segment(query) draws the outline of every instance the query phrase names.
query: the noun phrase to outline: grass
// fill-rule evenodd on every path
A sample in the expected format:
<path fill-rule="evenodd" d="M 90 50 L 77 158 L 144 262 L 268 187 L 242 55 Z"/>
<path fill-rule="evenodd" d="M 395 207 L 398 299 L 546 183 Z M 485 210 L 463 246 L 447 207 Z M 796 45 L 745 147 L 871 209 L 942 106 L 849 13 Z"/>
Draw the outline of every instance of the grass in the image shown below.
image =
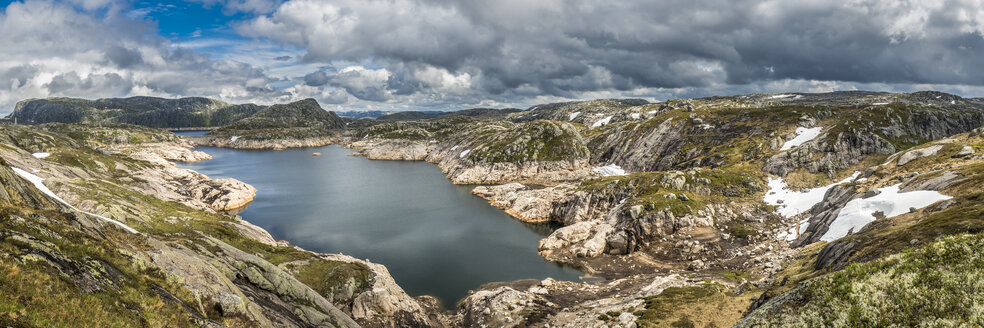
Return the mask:
<path fill-rule="evenodd" d="M 687 172 L 675 173 L 662 171 L 658 172 L 644 172 L 623 176 L 604 177 L 585 181 L 578 186 L 580 190 L 599 195 L 615 195 L 619 198 L 628 198 L 626 208 L 636 205 L 642 205 L 647 213 L 655 211 L 669 212 L 676 216 L 683 216 L 705 208 L 709 204 L 720 204 L 729 202 L 750 200 L 762 190 L 762 186 L 758 179 L 758 173 L 753 172 L 751 166 L 738 165 L 727 168 L 706 169 L 696 170 L 691 174 Z M 677 189 L 666 180 L 675 175 L 682 176 L 686 181 L 683 189 Z M 676 198 L 668 198 L 667 194 L 674 194 Z M 680 199 L 681 194 L 686 196 L 687 200 Z"/>
<path fill-rule="evenodd" d="M 757 313 L 751 319 L 753 324 L 788 327 L 840 326 L 849 327 L 906 327 L 947 326 L 984 326 L 984 270 L 984 238 L 980 235 L 959 235 L 946 237 L 921 247 L 908 249 L 901 253 L 876 261 L 852 264 L 845 269 L 812 280 L 799 291 L 801 301 L 791 301 L 768 313 Z"/>
<path fill-rule="evenodd" d="M 704 283 L 695 286 L 679 287 L 672 287 L 665 289 L 662 293 L 644 299 L 644 309 L 634 313 L 638 318 L 636 323 L 639 328 L 667 327 L 730 327 L 742 317 L 743 313 L 757 297 L 761 293 L 755 289 L 738 293 L 716 283 Z"/>

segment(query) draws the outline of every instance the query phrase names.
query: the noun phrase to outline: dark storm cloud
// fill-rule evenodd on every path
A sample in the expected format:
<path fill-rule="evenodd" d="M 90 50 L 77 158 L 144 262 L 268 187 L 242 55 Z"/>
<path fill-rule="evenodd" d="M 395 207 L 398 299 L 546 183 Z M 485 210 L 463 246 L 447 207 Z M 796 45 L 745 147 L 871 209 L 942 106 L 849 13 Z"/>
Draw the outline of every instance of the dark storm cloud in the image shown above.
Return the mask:
<path fill-rule="evenodd" d="M 115 73 L 97 74 L 92 74 L 82 77 L 74 71 L 56 76 L 44 86 L 52 93 L 67 96 L 81 97 L 90 95 L 94 92 L 108 92 L 116 94 L 127 94 L 132 87 L 132 83 Z"/>
<path fill-rule="evenodd" d="M 120 68 L 127 68 L 139 63 L 142 61 L 141 55 L 138 51 L 129 49 L 116 45 L 111 45 L 105 50 L 105 54 L 110 61 Z"/>
<path fill-rule="evenodd" d="M 303 77 L 304 83 L 309 86 L 323 86 L 329 82 L 329 78 L 327 74 L 323 71 L 319 70 L 308 74 Z"/>
<path fill-rule="evenodd" d="M 790 79 L 879 83 L 916 83 L 984 85 L 984 56 L 979 55 L 984 45 L 984 8 L 978 0 L 917 1 L 875 0 L 849 1 L 644 1 L 459 1 L 441 0 L 339 1 L 328 3 L 310 0 L 294 0 L 282 4 L 276 12 L 241 25 L 238 30 L 247 35 L 267 38 L 307 48 L 306 61 L 362 60 L 372 58 L 395 72 L 426 65 L 475 76 L 475 86 L 492 95 L 531 86 L 546 94 L 566 96 L 582 91 L 701 87 L 719 84 L 745 84 Z M 420 86 L 409 81 L 398 81 L 404 94 L 407 86 Z"/>
<path fill-rule="evenodd" d="M 18 88 L 23 86 L 40 71 L 38 67 L 31 65 L 25 65 L 27 64 L 13 67 L 8 69 L 0 70 L 0 89 L 7 88 Z"/>

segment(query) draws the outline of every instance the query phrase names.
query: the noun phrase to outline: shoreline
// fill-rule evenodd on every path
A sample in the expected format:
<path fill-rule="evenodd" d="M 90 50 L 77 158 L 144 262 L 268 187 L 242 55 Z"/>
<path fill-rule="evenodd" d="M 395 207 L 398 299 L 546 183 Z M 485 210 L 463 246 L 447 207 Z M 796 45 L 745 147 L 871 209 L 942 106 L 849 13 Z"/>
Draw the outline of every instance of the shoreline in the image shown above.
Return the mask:
<path fill-rule="evenodd" d="M 553 221 L 547 220 L 528 220 L 521 218 L 520 214 L 493 202 L 491 198 L 484 197 L 474 192 L 474 187 L 487 186 L 495 186 L 487 184 L 476 184 L 456 183 L 447 176 L 443 177 L 454 186 L 474 186 L 471 191 L 471 195 L 483 199 L 485 203 L 520 223 L 525 224 L 536 224 L 547 225 Z M 554 265 L 577 270 L 581 275 L 577 280 L 581 282 L 588 282 L 591 280 L 586 278 L 593 278 L 605 280 L 609 279 L 598 275 L 590 268 L 573 261 L 563 261 L 545 256 L 541 252 L 536 251 L 540 258 Z M 323 145 L 311 146 L 288 147 L 292 149 L 317 148 L 335 145 L 354 152 L 345 155 L 362 157 L 367 160 L 417 162 L 424 162 L 436 165 L 440 169 L 440 163 L 423 159 L 417 160 L 409 159 L 376 159 L 365 156 L 358 149 L 337 143 L 331 143 Z M 212 145 L 202 145 L 191 141 L 192 150 L 199 147 L 210 147 L 230 149 L 242 151 L 278 151 L 283 149 L 255 148 L 242 148 L 237 146 L 223 147 Z M 252 199 L 241 206 L 232 209 L 237 215 L 253 204 Z M 497 281 L 484 282 L 480 285 L 505 285 L 516 281 Z M 461 299 L 452 300 L 455 305 L 469 296 L 465 296 Z M 288 240 L 281 240 L 287 244 L 294 245 Z M 423 294 L 414 297 L 428 296 L 432 297 L 432 295 Z M 548 237 L 540 236 L 541 241 Z M 313 252 L 319 254 L 330 254 L 326 253 Z M 186 140 L 189 137 L 181 137 Z M 535 249 L 537 245 L 531 245 Z M 448 308 L 447 310 L 453 310 L 453 308 Z M 247 221 L 248 217 L 242 220 Z"/>

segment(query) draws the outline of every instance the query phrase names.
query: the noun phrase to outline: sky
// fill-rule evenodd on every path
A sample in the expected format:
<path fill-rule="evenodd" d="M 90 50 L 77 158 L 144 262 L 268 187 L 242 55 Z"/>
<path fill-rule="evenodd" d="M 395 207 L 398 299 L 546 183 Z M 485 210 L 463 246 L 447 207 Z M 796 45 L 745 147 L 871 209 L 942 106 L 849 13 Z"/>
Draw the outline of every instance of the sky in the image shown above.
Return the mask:
<path fill-rule="evenodd" d="M 651 101 L 719 95 L 850 90 L 906 92 L 932 89 L 975 98 L 984 94 L 984 0 L 702 0 L 500 0 L 496 1 L 436 0 L 242 0 L 140 1 L 82 0 L 61 1 L 0 1 L 0 113 L 8 113 L 21 99 L 47 97 L 99 98 L 133 96 L 210 97 L 233 103 L 273 104 L 315 97 L 328 110 L 452 110 L 479 107 L 527 107 L 539 103 L 602 98 L 643 98 Z"/>

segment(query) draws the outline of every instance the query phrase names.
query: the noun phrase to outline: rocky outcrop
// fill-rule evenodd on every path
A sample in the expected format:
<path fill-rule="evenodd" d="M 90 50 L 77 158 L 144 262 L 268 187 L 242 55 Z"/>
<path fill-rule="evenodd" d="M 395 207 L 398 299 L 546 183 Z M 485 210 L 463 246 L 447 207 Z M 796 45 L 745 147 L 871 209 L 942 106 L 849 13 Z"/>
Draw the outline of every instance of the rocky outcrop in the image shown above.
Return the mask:
<path fill-rule="evenodd" d="M 406 294 L 389 273 L 385 266 L 356 259 L 348 256 L 336 254 L 319 254 L 322 258 L 332 261 L 351 263 L 357 263 L 368 266 L 372 273 L 372 285 L 364 291 L 350 296 L 352 300 L 349 304 L 344 304 L 346 312 L 350 313 L 353 319 L 366 327 L 441 327 L 445 325 L 444 319 L 437 308 L 436 299 L 429 302 L 426 296 L 422 300 L 415 299 Z"/>
<path fill-rule="evenodd" d="M 164 315 L 170 304 L 175 304 L 173 311 L 183 311 L 199 326 L 324 327 L 441 327 L 444 319 L 433 300 L 411 298 L 398 286 L 383 266 L 339 255 L 317 254 L 290 247 L 273 239 L 268 232 L 237 217 L 233 218 L 217 212 L 253 196 L 253 187 L 231 179 L 214 180 L 195 172 L 176 168 L 167 159 L 203 158 L 178 143 L 148 143 L 108 146 L 100 151 L 106 157 L 88 158 L 90 170 L 74 172 L 78 169 L 56 161 L 38 159 L 23 151 L 0 150 L 0 199 L 5 211 L 12 210 L 8 205 L 26 206 L 57 218 L 30 215 L 16 220 L 56 244 L 29 235 L 13 236 L 6 223 L 0 225 L 0 245 L 17 244 L 26 257 L 55 265 L 85 292 L 102 291 L 110 294 L 124 286 L 134 287 L 134 282 L 161 281 L 136 288 L 149 288 L 150 293 L 141 298 L 160 296 L 162 300 L 152 310 L 127 300 L 125 307 L 142 318 L 144 314 Z M 45 183 L 67 201 L 81 208 L 132 224 L 141 232 L 120 238 L 119 233 L 106 228 L 103 222 L 77 211 L 59 212 L 60 207 L 12 172 L 5 158 L 12 158 L 18 166 L 43 168 Z M 342 280 L 342 284 L 328 287 L 337 293 L 320 294 L 310 286 L 324 286 L 316 272 L 304 272 L 305 282 L 285 267 L 270 263 L 279 257 L 305 259 L 286 263 L 319 261 L 328 268 L 352 265 L 354 276 L 346 277 L 344 272 L 321 272 L 324 276 Z M 61 154 L 68 151 L 57 145 L 65 141 L 54 135 L 51 151 Z M 348 288 L 360 279 L 369 279 L 368 288 Z M 58 248 L 87 245 L 83 253 L 76 249 L 70 254 Z M 93 250 L 106 249 L 117 255 L 93 254 Z M 368 268 L 367 276 L 359 276 L 358 267 Z M 237 192 L 248 192 L 248 196 L 237 196 Z M 116 256 L 111 261 L 102 260 L 107 256 Z M 133 269 L 118 266 L 132 265 Z"/>
<path fill-rule="evenodd" d="M 472 193 L 489 201 L 492 205 L 503 209 L 512 216 L 522 221 L 529 222 L 542 222 L 549 221 L 553 209 L 552 204 L 555 200 L 565 196 L 575 186 L 566 184 L 540 189 L 533 189 L 519 183 L 510 183 L 505 185 L 487 186 L 478 186 L 473 189 Z"/>
<path fill-rule="evenodd" d="M 129 98 L 108 98 L 92 100 L 73 98 L 28 99 L 18 102 L 14 110 L 8 117 L 24 124 L 38 124 L 54 122 L 71 123 L 126 123 L 161 128 L 206 127 L 222 126 L 252 115 L 264 107 L 252 104 L 238 105 L 231 105 L 218 100 L 200 97 L 169 99 L 153 97 L 131 97 Z"/>
<path fill-rule="evenodd" d="M 251 150 L 281 150 L 291 148 L 303 148 L 324 146 L 334 144 L 337 138 L 331 137 L 293 138 L 271 139 L 258 140 L 232 137 L 223 137 L 203 136 L 201 137 L 185 137 L 188 142 L 196 146 L 206 146 L 224 148 L 229 148 Z"/>
<path fill-rule="evenodd" d="M 670 170 L 684 158 L 676 153 L 686 142 L 684 132 L 686 126 L 669 118 L 645 129 L 633 129 L 617 128 L 592 138 L 590 144 L 593 150 L 591 157 L 591 163 L 601 163 L 616 164 L 624 169 L 635 172 Z"/>
<path fill-rule="evenodd" d="M 194 162 L 208 160 L 212 158 L 209 154 L 199 151 L 192 150 L 192 145 L 187 143 L 170 143 L 157 143 L 142 145 L 135 147 L 126 147 L 120 150 L 135 159 L 151 162 L 158 165 L 165 166 L 174 165 L 169 162 Z"/>
<path fill-rule="evenodd" d="M 914 160 L 925 157 L 934 156 L 939 150 L 943 148 L 943 145 L 938 144 L 927 147 L 914 150 L 908 151 L 899 156 L 897 162 L 897 166 L 902 166 Z"/>

